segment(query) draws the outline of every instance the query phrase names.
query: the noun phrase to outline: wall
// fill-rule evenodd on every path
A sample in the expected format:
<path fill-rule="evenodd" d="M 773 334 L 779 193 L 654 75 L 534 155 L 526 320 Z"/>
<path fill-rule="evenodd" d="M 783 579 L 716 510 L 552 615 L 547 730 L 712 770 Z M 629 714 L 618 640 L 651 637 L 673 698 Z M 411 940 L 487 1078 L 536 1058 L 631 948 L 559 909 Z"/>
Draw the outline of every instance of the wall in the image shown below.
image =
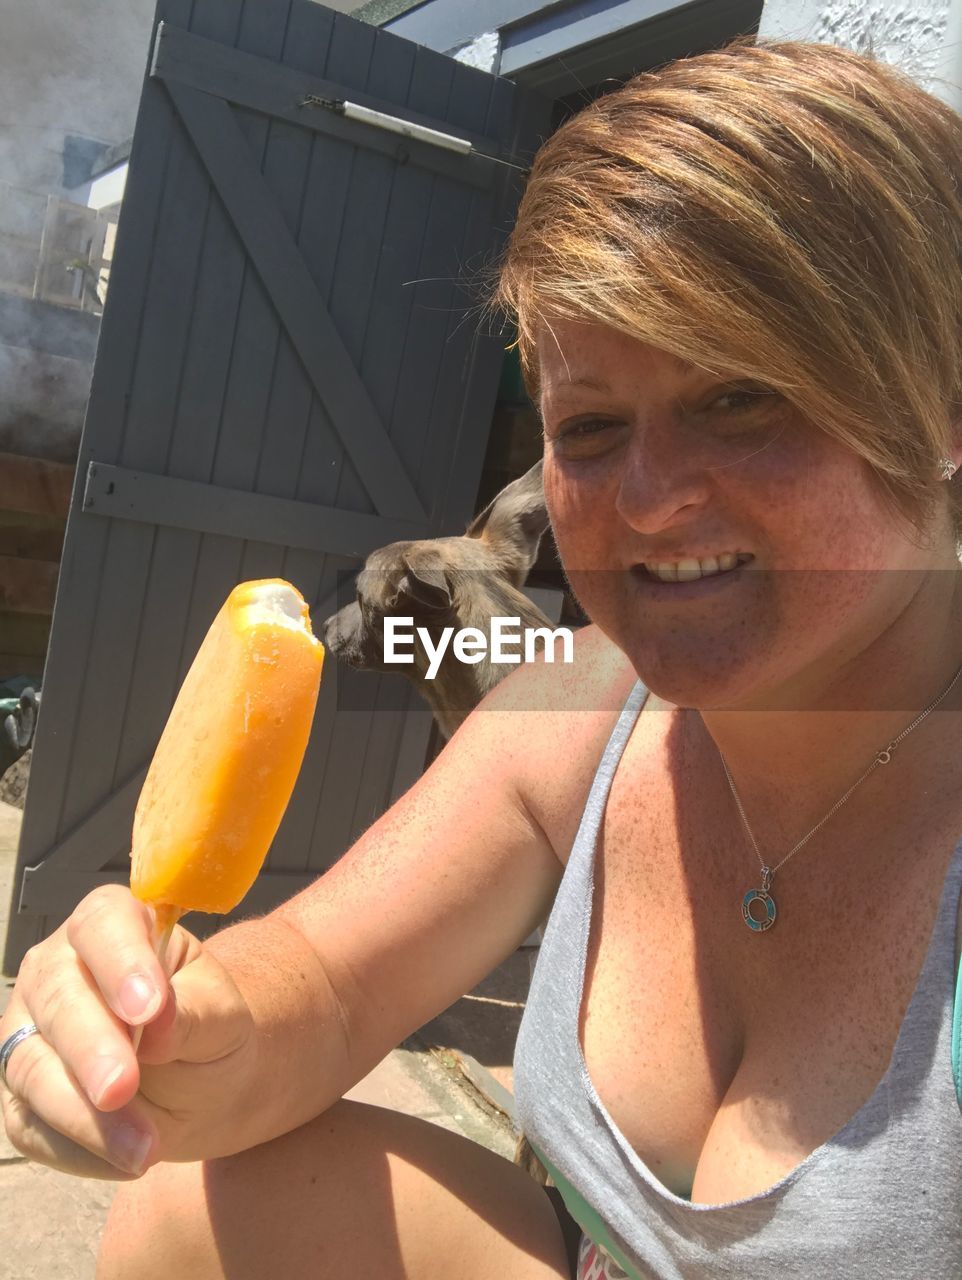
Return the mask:
<path fill-rule="evenodd" d="M 962 0 L 765 0 L 759 31 L 760 37 L 787 38 L 842 45 L 860 52 L 869 50 L 909 73 L 930 90 L 962 111 Z"/>

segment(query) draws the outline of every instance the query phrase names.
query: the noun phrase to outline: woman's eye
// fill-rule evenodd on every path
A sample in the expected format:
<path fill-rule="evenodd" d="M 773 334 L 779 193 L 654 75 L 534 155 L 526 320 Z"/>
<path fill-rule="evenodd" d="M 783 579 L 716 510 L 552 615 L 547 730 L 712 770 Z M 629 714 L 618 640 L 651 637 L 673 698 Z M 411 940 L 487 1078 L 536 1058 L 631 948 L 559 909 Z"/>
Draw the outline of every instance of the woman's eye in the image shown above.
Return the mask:
<path fill-rule="evenodd" d="M 756 437 L 780 424 L 783 415 L 777 411 L 785 405 L 779 393 L 763 386 L 753 386 L 730 386 L 704 403 L 696 418 L 701 420 L 703 427 L 716 437 L 736 439 L 747 437 Z"/>
<path fill-rule="evenodd" d="M 585 419 L 566 423 L 547 435 L 547 439 L 554 449 L 571 456 L 580 456 L 601 451 L 608 448 L 613 441 L 619 428 L 622 424 L 616 421 L 600 419 Z"/>
<path fill-rule="evenodd" d="M 564 425 L 558 433 L 558 438 L 582 438 L 596 434 L 615 425 L 611 422 L 598 419 L 591 419 Z"/>
<path fill-rule="evenodd" d="M 730 413 L 741 413 L 754 409 L 771 408 L 778 399 L 777 393 L 766 387 L 732 387 L 713 399 L 707 407 L 712 410 Z"/>

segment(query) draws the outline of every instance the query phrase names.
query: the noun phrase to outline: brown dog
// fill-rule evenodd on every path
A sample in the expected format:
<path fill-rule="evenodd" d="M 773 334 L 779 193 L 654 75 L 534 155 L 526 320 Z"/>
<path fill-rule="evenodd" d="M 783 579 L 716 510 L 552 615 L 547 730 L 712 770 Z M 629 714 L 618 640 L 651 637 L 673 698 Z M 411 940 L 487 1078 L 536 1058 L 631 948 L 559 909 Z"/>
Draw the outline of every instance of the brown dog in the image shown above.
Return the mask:
<path fill-rule="evenodd" d="M 356 581 L 356 599 L 322 623 L 324 645 L 339 659 L 360 670 L 400 672 L 413 682 L 429 704 L 442 731 L 449 738 L 485 693 L 513 669 L 513 665 L 491 662 L 490 654 L 471 664 L 456 659 L 449 649 L 435 665 L 423 645 L 414 644 L 411 664 L 398 665 L 385 659 L 385 619 L 409 618 L 430 636 L 435 649 L 445 629 L 476 628 L 490 638 L 492 617 L 519 618 L 521 628 L 552 628 L 550 621 L 520 589 L 537 557 L 539 544 L 548 526 L 540 461 L 523 476 L 510 484 L 472 521 L 464 535 L 390 544 L 370 554 Z M 427 677 L 436 664 L 436 676 Z"/>

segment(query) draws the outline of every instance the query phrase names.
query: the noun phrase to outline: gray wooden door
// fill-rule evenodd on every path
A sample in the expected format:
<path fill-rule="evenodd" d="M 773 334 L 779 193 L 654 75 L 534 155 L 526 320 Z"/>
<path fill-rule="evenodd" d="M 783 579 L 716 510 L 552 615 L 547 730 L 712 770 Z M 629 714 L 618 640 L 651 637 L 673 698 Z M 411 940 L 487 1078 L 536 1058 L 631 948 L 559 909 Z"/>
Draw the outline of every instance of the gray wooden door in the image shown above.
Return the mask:
<path fill-rule="evenodd" d="M 487 260 L 510 224 L 520 189 L 518 171 L 489 157 L 525 164 L 549 125 L 547 105 L 503 81 L 305 0 L 161 0 L 136 133 L 63 557 L 3 967 L 13 972 L 27 947 L 54 928 L 92 886 L 126 878 L 132 814 L 144 773 L 181 679 L 218 605 L 238 580 L 286 576 L 312 601 L 316 625 L 333 607 L 338 579 L 373 549 L 396 538 L 456 531 L 471 514 L 503 355 L 497 338 L 479 335 L 472 297 L 458 280 Z M 301 780 L 263 873 L 243 909 L 265 909 L 323 872 L 421 770 L 428 715 L 390 679 L 361 674 L 345 697 L 345 673 L 330 660 Z M 461 155 L 346 118 L 326 104 L 345 99 L 470 140 L 475 153 Z"/>

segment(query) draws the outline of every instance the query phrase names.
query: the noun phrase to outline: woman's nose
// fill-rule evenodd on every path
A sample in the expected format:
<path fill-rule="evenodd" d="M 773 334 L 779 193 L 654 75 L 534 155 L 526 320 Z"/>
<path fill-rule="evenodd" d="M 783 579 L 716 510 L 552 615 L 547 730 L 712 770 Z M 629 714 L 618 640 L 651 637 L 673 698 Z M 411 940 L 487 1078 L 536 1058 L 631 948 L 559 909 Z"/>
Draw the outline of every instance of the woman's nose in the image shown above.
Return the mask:
<path fill-rule="evenodd" d="M 646 534 L 656 533 L 679 522 L 687 522 L 705 500 L 706 479 L 704 469 L 690 456 L 686 457 L 677 439 L 677 433 L 637 432 L 625 455 L 616 498 L 616 509 L 621 518 L 636 532 Z"/>

